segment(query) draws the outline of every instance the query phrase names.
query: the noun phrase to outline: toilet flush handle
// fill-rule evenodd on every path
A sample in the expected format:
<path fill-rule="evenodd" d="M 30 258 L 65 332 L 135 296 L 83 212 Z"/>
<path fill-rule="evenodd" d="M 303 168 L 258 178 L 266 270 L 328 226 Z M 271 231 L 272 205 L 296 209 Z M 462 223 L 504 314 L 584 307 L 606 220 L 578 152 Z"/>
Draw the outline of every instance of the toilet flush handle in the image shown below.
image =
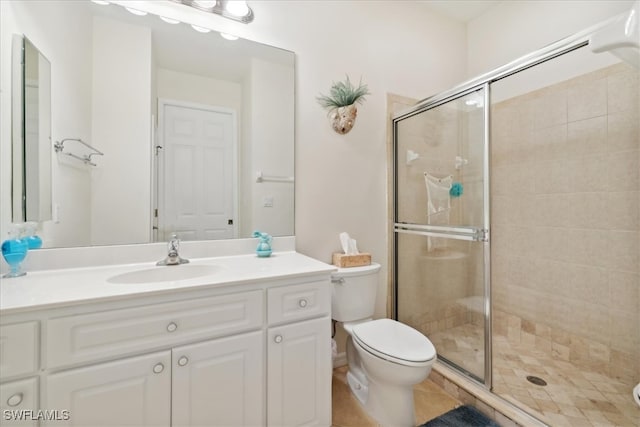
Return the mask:
<path fill-rule="evenodd" d="M 344 284 L 345 280 L 343 277 L 332 277 L 331 280 L 332 283 L 337 284 Z"/>

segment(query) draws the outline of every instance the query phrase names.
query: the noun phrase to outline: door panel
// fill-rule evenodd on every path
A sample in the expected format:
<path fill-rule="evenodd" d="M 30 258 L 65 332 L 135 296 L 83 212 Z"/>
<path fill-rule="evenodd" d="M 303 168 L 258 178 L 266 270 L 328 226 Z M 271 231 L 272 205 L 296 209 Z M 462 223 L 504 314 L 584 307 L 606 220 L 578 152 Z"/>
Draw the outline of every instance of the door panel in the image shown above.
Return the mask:
<path fill-rule="evenodd" d="M 62 372 L 48 376 L 45 380 L 46 399 L 42 408 L 65 409 L 69 411 L 69 420 L 57 421 L 51 424 L 73 426 L 170 426 L 171 398 L 170 351 L 165 351 L 138 357 L 134 357 Z"/>
<path fill-rule="evenodd" d="M 181 239 L 195 240 L 232 238 L 236 236 L 236 185 L 234 155 L 236 142 L 234 116 L 231 112 L 219 111 L 212 107 L 191 107 L 164 103 L 162 140 L 164 145 L 162 175 L 160 181 L 161 202 L 159 209 L 159 227 L 165 238 L 175 231 Z"/>
<path fill-rule="evenodd" d="M 331 382 L 332 368 L 330 344 L 330 320 L 326 317 L 269 329 L 267 349 L 268 371 L 268 426 L 290 426 L 331 425 Z"/>
<path fill-rule="evenodd" d="M 241 426 L 264 425 L 264 400 L 265 376 L 263 370 L 263 344 L 262 331 L 180 347 L 173 349 L 173 396 L 172 426 Z"/>

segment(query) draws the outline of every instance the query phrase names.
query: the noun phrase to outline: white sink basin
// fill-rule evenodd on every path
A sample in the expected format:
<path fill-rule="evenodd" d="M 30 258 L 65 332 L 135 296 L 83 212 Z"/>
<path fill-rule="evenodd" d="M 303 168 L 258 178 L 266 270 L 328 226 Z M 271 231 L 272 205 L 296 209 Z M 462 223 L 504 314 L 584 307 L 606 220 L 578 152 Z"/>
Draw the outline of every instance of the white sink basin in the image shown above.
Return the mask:
<path fill-rule="evenodd" d="M 125 273 L 108 278 L 106 282 L 117 284 L 138 284 L 162 282 L 170 282 L 201 277 L 213 274 L 220 270 L 219 266 L 210 265 L 188 264 L 173 266 L 157 266 L 152 268 Z"/>

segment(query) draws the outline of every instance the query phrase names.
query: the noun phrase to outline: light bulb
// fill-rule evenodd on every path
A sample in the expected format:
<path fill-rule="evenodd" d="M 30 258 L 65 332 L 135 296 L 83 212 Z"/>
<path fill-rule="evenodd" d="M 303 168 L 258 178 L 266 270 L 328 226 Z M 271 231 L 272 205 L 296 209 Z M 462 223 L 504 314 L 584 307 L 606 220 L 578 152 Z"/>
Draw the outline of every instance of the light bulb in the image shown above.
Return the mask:
<path fill-rule="evenodd" d="M 245 0 L 228 0 L 225 4 L 225 10 L 229 13 L 233 15 L 241 17 L 249 15 L 249 8 Z"/>
<path fill-rule="evenodd" d="M 235 41 L 233 40 L 238 40 L 238 38 L 237 36 L 226 33 L 220 33 L 220 36 L 228 40 Z"/>
<path fill-rule="evenodd" d="M 147 12 L 138 10 L 137 9 L 133 9 L 128 7 L 125 7 L 126 10 L 135 15 L 139 16 L 143 16 L 147 15 Z"/>
<path fill-rule="evenodd" d="M 208 9 L 212 9 L 217 5 L 217 1 L 215 0 L 194 0 L 193 3 L 194 3 L 200 7 Z"/>
<path fill-rule="evenodd" d="M 193 29 L 199 32 L 203 33 L 207 33 L 211 31 L 210 29 L 199 26 L 193 25 L 191 25 Z"/>
<path fill-rule="evenodd" d="M 176 24 L 180 23 L 180 21 L 175 19 L 165 17 L 161 16 L 160 15 L 160 19 L 161 19 L 165 22 L 169 23 L 170 24 Z"/>

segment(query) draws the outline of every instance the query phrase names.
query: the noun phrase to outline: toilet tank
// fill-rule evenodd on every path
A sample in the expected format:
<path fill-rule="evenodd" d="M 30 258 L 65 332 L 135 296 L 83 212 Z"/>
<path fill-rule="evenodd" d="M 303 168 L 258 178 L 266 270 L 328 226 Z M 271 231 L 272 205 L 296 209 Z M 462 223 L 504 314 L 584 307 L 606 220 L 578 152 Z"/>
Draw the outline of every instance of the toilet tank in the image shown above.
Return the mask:
<path fill-rule="evenodd" d="M 380 265 L 376 263 L 372 263 L 371 265 L 359 267 L 343 268 L 339 268 L 338 271 L 332 274 L 332 319 L 339 321 L 344 322 L 372 318 L 375 307 L 375 301 L 378 284 L 378 273 L 380 269 Z"/>

